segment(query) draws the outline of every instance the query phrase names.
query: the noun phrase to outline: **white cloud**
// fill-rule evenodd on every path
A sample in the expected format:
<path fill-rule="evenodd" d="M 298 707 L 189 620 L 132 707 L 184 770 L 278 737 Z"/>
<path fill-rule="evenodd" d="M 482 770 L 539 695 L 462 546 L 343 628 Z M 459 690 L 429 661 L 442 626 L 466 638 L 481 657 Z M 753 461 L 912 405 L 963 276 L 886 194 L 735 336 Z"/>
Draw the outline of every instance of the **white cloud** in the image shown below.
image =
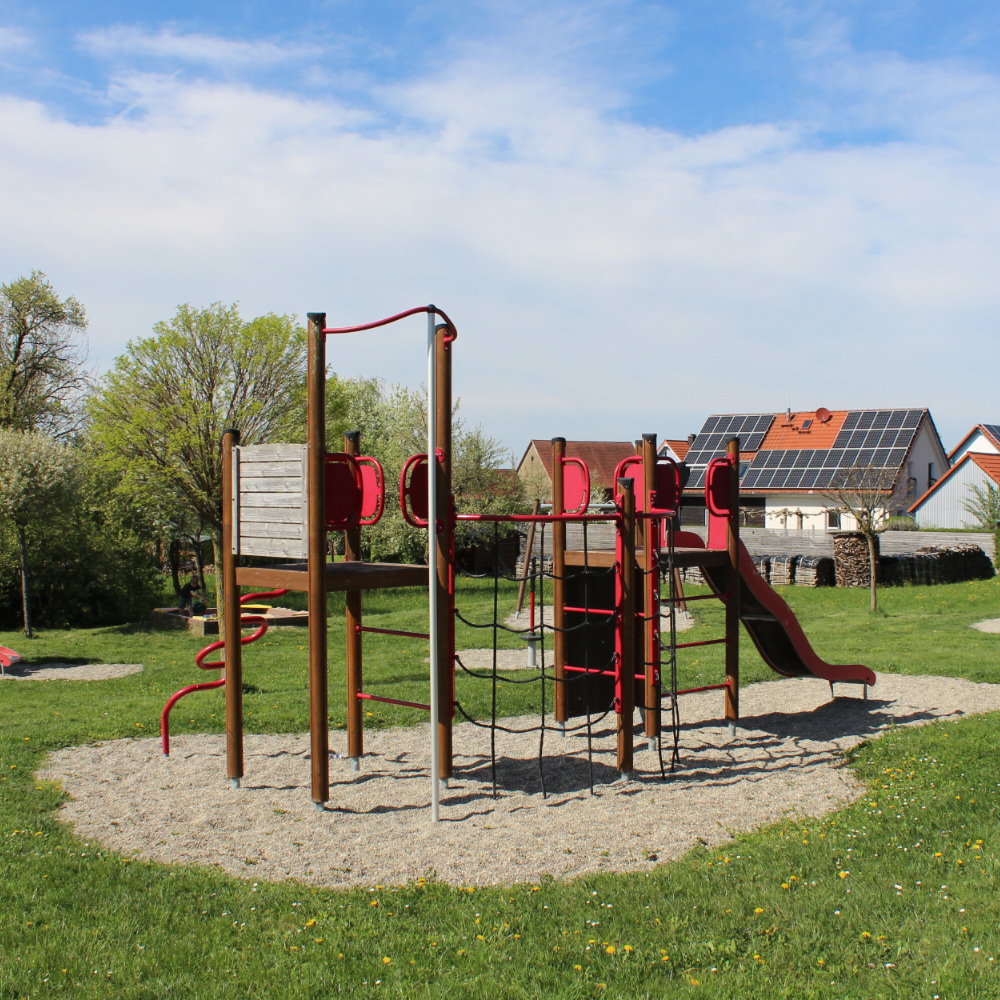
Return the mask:
<path fill-rule="evenodd" d="M 23 50 L 30 47 L 32 38 L 20 29 L 4 26 L 0 26 L 0 53 L 18 51 Z"/>
<path fill-rule="evenodd" d="M 980 411 L 995 395 L 1000 203 L 993 125 L 988 114 L 943 137 L 941 131 L 881 145 L 824 149 L 796 123 L 737 127 L 694 138 L 625 122 L 561 75 L 517 71 L 482 60 L 365 96 L 385 108 L 384 120 L 343 101 L 278 95 L 244 87 L 138 75 L 116 82 L 133 111 L 101 125 L 74 124 L 51 116 L 41 105 L 9 97 L 0 102 L 8 148 L 0 162 L 0 209 L 5 220 L 0 272 L 9 277 L 38 266 L 90 308 L 93 352 L 106 360 L 183 301 L 241 300 L 243 312 L 328 310 L 332 323 L 364 321 L 430 300 L 446 308 L 460 326 L 455 383 L 467 418 L 482 421 L 517 449 L 528 436 L 635 437 L 643 431 L 686 434 L 709 412 L 806 406 L 930 405 L 947 438 L 994 414 Z M 329 346 L 332 366 L 416 384 L 423 376 L 418 326 L 340 339 Z M 944 81 L 924 98 L 947 121 L 949 92 L 961 113 L 971 78 L 939 66 Z"/>
<path fill-rule="evenodd" d="M 99 57 L 140 56 L 219 66 L 240 66 L 270 64 L 319 54 L 318 47 L 298 44 L 280 44 L 265 40 L 243 41 L 196 33 L 178 33 L 166 28 L 152 34 L 131 26 L 120 25 L 82 33 L 78 37 L 78 43 L 87 51 Z"/>

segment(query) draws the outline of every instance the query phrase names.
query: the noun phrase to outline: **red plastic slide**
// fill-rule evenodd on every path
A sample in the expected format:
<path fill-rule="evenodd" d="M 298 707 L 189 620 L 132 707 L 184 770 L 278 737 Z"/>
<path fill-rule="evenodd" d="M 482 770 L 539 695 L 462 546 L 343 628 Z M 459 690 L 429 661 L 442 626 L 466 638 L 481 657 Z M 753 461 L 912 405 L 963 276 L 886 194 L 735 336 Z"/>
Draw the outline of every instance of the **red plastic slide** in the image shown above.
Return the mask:
<path fill-rule="evenodd" d="M 9 648 L 0 646 L 0 673 L 4 673 L 6 668 L 14 665 L 22 661 L 22 656 L 15 651 Z"/>
<path fill-rule="evenodd" d="M 877 682 L 873 671 L 861 664 L 841 665 L 830 664 L 818 657 L 812 648 L 792 610 L 776 591 L 761 577 L 748 551 L 740 542 L 740 604 L 741 620 L 763 660 L 776 672 L 785 676 L 817 676 L 832 683 L 841 682 L 862 683 L 871 687 Z M 702 572 L 713 591 L 719 594 L 726 592 L 726 569 L 722 567 L 702 567 Z M 687 548 L 704 548 L 705 544 L 699 535 L 691 532 L 676 532 L 675 546 Z"/>

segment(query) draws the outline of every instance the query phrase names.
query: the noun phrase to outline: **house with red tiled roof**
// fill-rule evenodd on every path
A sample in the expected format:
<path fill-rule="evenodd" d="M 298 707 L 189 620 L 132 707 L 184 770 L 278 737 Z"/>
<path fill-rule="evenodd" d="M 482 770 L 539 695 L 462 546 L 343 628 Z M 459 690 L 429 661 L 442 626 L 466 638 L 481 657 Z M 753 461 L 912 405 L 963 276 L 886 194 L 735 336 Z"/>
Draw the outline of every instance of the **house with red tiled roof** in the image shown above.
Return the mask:
<path fill-rule="evenodd" d="M 827 530 L 849 529 L 855 527 L 846 516 L 830 513 L 839 470 L 862 468 L 883 469 L 896 497 L 908 495 L 912 499 L 929 489 L 950 465 L 928 409 L 819 410 L 756 414 L 722 414 L 709 417 L 685 458 L 691 472 L 685 493 L 682 523 L 697 523 L 704 518 L 704 485 L 708 462 L 725 453 L 727 441 L 736 436 L 740 443 L 741 506 L 746 512 L 746 523 L 770 527 Z M 907 505 L 901 502 L 891 513 L 904 513 Z"/>
<path fill-rule="evenodd" d="M 975 488 L 983 491 L 1000 488 L 1000 425 L 977 424 L 958 444 L 949 455 L 952 465 L 943 476 L 934 483 L 908 508 L 921 527 L 948 528 L 952 529 L 978 526 L 965 505 L 975 498 Z"/>
<path fill-rule="evenodd" d="M 612 493 L 614 473 L 618 465 L 623 459 L 637 454 L 635 442 L 621 441 L 566 441 L 565 453 L 567 457 L 583 459 L 588 466 L 592 488 L 597 487 L 603 488 L 609 497 Z M 551 499 L 552 466 L 552 440 L 533 439 L 529 444 L 516 470 L 518 477 L 540 494 L 539 498 L 545 500 Z"/>

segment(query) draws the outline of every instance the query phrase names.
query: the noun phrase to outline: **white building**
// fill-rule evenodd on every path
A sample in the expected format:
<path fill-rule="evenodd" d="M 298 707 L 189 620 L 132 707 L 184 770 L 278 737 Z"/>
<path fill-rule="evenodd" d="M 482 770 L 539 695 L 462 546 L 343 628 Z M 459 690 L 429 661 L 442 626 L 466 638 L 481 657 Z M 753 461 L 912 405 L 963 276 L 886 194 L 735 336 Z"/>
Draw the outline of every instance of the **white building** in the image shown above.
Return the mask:
<path fill-rule="evenodd" d="M 955 529 L 975 526 L 975 520 L 965 506 L 974 498 L 973 486 L 983 491 L 1000 486 L 1000 425 L 979 424 L 968 433 L 950 454 L 951 466 L 947 472 L 927 489 L 909 509 L 921 527 Z"/>
<path fill-rule="evenodd" d="M 736 435 L 741 441 L 741 505 L 747 512 L 747 523 L 773 528 L 835 530 L 856 528 L 852 518 L 827 511 L 837 503 L 831 492 L 836 482 L 837 470 L 862 468 L 885 469 L 896 496 L 913 498 L 928 490 L 949 467 L 949 462 L 928 409 L 833 411 L 823 408 L 813 411 L 792 413 L 712 415 L 690 447 L 686 460 L 692 471 L 685 493 L 683 522 L 696 524 L 703 515 L 705 470 L 710 459 L 725 453 L 726 441 Z M 908 504 L 899 498 L 892 513 L 905 513 Z"/>

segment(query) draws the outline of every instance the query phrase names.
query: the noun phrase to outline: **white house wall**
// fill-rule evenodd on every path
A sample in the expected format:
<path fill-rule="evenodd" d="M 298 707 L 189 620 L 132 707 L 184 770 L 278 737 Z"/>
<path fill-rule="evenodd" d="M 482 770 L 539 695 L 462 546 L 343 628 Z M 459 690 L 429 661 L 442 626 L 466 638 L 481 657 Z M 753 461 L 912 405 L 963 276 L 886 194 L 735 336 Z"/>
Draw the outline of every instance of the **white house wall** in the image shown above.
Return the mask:
<path fill-rule="evenodd" d="M 794 493 L 785 495 L 773 494 L 765 496 L 765 527 L 773 529 L 782 529 L 827 530 L 827 513 L 825 508 L 832 504 L 821 494 Z M 856 526 L 853 518 L 848 515 L 842 515 L 840 528 L 835 530 L 853 530 Z M 791 514 L 784 513 L 791 510 Z"/>
<path fill-rule="evenodd" d="M 972 522 L 972 517 L 963 506 L 963 502 L 972 496 L 971 487 L 975 486 L 984 489 L 992 482 L 979 466 L 970 459 L 954 471 L 945 483 L 925 500 L 915 511 L 916 520 L 921 528 L 932 528 L 959 529 L 967 526 L 965 522 Z"/>
<path fill-rule="evenodd" d="M 955 454 L 952 458 L 952 465 L 954 465 L 966 454 L 970 452 L 980 453 L 997 454 L 998 450 L 989 437 L 982 432 L 981 430 L 977 429 L 970 435 L 968 439 Z"/>

